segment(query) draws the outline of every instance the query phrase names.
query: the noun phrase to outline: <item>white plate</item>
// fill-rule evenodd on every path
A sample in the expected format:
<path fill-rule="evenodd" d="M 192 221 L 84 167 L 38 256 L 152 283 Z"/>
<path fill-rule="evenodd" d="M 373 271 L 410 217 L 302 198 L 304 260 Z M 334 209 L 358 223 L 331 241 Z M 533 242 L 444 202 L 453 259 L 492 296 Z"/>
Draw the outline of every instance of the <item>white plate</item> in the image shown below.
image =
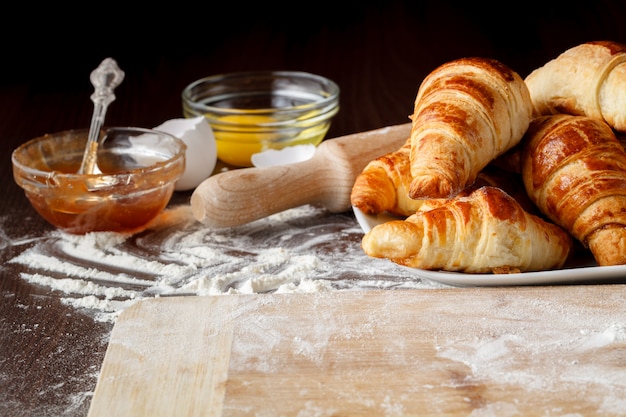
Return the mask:
<path fill-rule="evenodd" d="M 626 264 L 616 266 L 596 266 L 569 268 L 556 270 L 505 274 L 472 274 L 438 271 L 433 271 L 404 267 L 420 278 L 427 279 L 445 284 L 457 286 L 501 286 L 534 285 L 580 283 L 619 282 L 626 283 Z"/>
<path fill-rule="evenodd" d="M 578 283 L 585 282 L 626 282 L 626 265 L 604 266 L 591 265 L 582 267 L 571 267 L 555 270 L 506 274 L 472 274 L 453 272 L 424 270 L 416 268 L 404 267 L 417 277 L 455 286 L 504 286 Z M 366 215 L 357 208 L 353 207 L 354 214 L 362 230 L 366 233 L 376 225 L 394 219 L 387 215 Z"/>

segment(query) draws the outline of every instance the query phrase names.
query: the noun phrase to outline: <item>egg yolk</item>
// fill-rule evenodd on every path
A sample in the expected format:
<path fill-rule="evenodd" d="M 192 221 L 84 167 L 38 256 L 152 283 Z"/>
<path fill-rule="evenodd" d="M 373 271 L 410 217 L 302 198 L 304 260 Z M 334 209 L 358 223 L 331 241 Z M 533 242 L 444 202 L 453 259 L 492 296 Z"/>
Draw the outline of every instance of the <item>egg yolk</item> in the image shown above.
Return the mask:
<path fill-rule="evenodd" d="M 277 131 L 274 127 L 266 125 L 278 121 L 270 116 L 250 114 L 252 115 L 230 115 L 221 117 L 219 121 L 238 125 L 236 129 L 230 130 L 214 126 L 214 132 L 216 141 L 218 158 L 228 164 L 240 167 L 252 167 L 251 155 L 270 149 L 281 149 L 287 146 L 293 146 L 303 144 L 311 144 L 318 145 L 325 135 L 329 127 L 329 123 L 325 123 L 300 130 L 294 125 L 294 129 L 298 132 L 294 137 L 288 126 L 281 126 L 281 130 L 286 128 L 285 132 Z"/>

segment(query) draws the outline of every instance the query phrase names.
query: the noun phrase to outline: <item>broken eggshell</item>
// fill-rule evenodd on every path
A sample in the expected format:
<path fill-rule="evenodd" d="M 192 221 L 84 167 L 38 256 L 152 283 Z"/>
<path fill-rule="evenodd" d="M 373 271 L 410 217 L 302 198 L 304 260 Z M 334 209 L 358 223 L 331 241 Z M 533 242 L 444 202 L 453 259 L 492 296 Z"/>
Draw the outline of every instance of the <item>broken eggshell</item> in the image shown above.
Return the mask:
<path fill-rule="evenodd" d="M 203 116 L 192 118 L 171 119 L 154 128 L 156 130 L 163 131 L 172 135 L 182 140 L 187 146 L 185 157 L 186 161 L 185 170 L 180 179 L 176 182 L 175 191 L 183 191 L 196 188 L 200 183 L 211 175 L 217 163 L 217 148 L 214 134 L 209 124 Z"/>
<path fill-rule="evenodd" d="M 274 149 L 270 149 L 262 152 L 253 154 L 251 157 L 252 164 L 256 167 L 265 167 L 295 163 L 305 161 L 313 157 L 316 149 L 316 146 L 312 144 L 289 146 L 278 150 Z"/>

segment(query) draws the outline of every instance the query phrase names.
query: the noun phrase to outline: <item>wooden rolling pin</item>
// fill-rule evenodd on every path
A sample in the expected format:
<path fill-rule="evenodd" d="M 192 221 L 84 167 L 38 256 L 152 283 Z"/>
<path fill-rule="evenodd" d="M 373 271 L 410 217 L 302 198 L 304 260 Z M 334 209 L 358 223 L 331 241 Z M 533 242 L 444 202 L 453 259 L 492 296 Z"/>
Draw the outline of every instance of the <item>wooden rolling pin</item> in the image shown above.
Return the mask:
<path fill-rule="evenodd" d="M 406 123 L 340 137 L 323 141 L 317 148 L 313 157 L 306 161 L 284 165 L 238 169 L 217 174 L 205 180 L 194 190 L 190 201 L 193 214 L 197 220 L 211 227 L 231 227 L 241 225 L 288 209 L 306 204 L 318 204 L 335 213 L 349 210 L 351 206 L 350 199 L 351 191 L 356 178 L 371 160 L 398 149 L 405 143 L 410 134 L 411 123 Z"/>

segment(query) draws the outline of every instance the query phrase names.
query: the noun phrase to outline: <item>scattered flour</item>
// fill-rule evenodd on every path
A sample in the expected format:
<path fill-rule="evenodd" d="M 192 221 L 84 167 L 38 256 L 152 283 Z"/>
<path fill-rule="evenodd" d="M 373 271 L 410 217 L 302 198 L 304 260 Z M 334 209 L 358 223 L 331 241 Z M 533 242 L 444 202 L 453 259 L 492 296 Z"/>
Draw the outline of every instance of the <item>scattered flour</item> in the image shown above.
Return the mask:
<path fill-rule="evenodd" d="M 22 252 L 8 261 L 10 265 L 19 266 L 20 276 L 25 281 L 48 289 L 64 303 L 92 314 L 96 321 L 113 322 L 124 309 L 142 299 L 182 295 L 210 295 L 266 293 L 323 293 L 372 289 L 432 289 L 446 286 L 417 278 L 392 262 L 367 257 L 360 248 L 361 231 L 354 218 L 345 214 L 333 214 L 312 206 L 299 207 L 236 228 L 211 229 L 195 221 L 188 205 L 169 208 L 144 232 L 134 235 L 103 232 L 77 236 L 55 231 L 29 243 Z M 626 409 L 626 379 L 621 368 L 612 365 L 622 360 L 626 338 L 626 317 L 623 312 L 607 315 L 571 307 L 548 298 L 514 298 L 507 303 L 496 297 L 492 309 L 498 313 L 484 322 L 468 300 L 461 300 L 447 311 L 429 311 L 430 316 L 416 318 L 416 323 L 430 330 L 423 340 L 434 337 L 433 360 L 424 367 L 442 364 L 467 371 L 462 380 L 452 380 L 459 385 L 495 381 L 504 386 L 521 387 L 532 392 L 553 393 L 570 388 L 573 393 L 586 388 L 603 394 L 592 400 L 604 414 L 619 415 Z M 325 363 L 326 345 L 337 336 L 343 340 L 366 341 L 391 325 L 389 311 L 397 311 L 395 296 L 392 304 L 371 313 L 364 322 L 351 323 L 352 316 L 337 315 L 329 306 L 318 308 L 315 323 L 302 334 L 289 334 L 294 354 L 313 363 Z M 282 356 L 267 357 L 267 347 L 280 341 L 278 333 L 268 332 L 261 316 L 246 329 L 256 343 L 235 346 L 239 351 L 266 359 L 254 363 L 258 366 L 272 366 L 283 360 Z M 519 404 L 512 398 L 508 401 L 492 402 L 473 412 L 473 416 L 519 416 Z M 403 339 L 386 347 L 385 358 L 392 363 L 412 363 L 415 352 L 405 348 Z M 405 410 L 399 398 L 384 397 L 382 407 L 388 415 L 402 415 Z M 333 412 L 309 403 L 306 410 L 320 416 Z M 92 392 L 80 391 L 74 400 L 81 405 Z M 549 325 L 536 319 L 550 315 Z"/>
<path fill-rule="evenodd" d="M 92 311 L 97 319 L 112 322 L 123 309 L 139 300 L 151 297 L 179 295 L 205 295 L 278 292 L 313 292 L 378 288 L 435 288 L 441 285 L 419 279 L 389 261 L 368 258 L 359 246 L 362 232 L 353 217 L 342 214 L 331 214 L 322 209 L 308 205 L 288 210 L 236 228 L 211 229 L 194 220 L 189 204 L 167 209 L 146 231 L 135 235 L 106 232 L 97 232 L 79 236 L 56 231 L 50 233 L 8 262 L 22 265 L 21 277 L 28 282 L 46 287 L 60 295 L 62 302 L 75 307 Z"/>

